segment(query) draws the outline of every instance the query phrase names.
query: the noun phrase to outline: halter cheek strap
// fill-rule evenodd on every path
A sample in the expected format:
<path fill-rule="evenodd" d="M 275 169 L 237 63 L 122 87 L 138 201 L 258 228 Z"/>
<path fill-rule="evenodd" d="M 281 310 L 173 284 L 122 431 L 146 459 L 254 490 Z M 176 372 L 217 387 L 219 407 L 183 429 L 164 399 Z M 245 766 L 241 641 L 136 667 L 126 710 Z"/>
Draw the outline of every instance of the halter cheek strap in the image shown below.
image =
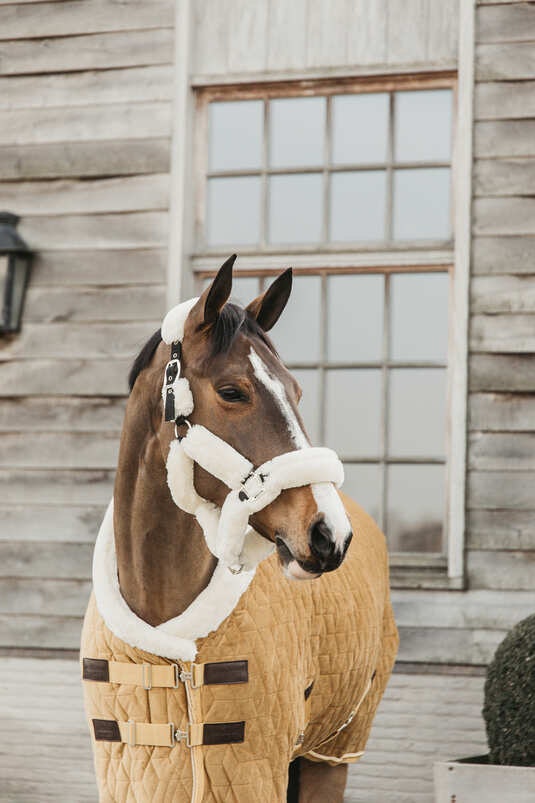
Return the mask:
<path fill-rule="evenodd" d="M 168 313 L 162 325 L 162 339 L 171 345 L 170 359 L 166 367 L 162 393 L 166 421 L 188 424 L 188 432 L 171 443 L 167 463 L 167 478 L 172 497 L 177 506 L 196 517 L 203 530 L 209 550 L 233 572 L 254 570 L 257 564 L 273 551 L 273 544 L 258 534 L 249 524 L 249 517 L 266 507 L 285 489 L 320 483 L 332 483 L 339 487 L 343 481 L 343 466 L 334 451 L 320 447 L 308 447 L 278 455 L 257 468 L 234 448 L 202 425 L 192 425 L 186 420 L 195 407 L 188 380 L 180 375 L 181 344 L 184 334 L 185 319 L 198 299 L 193 299 L 177 306 Z M 221 509 L 199 495 L 195 489 L 193 472 L 195 463 L 223 482 L 230 490 Z"/>

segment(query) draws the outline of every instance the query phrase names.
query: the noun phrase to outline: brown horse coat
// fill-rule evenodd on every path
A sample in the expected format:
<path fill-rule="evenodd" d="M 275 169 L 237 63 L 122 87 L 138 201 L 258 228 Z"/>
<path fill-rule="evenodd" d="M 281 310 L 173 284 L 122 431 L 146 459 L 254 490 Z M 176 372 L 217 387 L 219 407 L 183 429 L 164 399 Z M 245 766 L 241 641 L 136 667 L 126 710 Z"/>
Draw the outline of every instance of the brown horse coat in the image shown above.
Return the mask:
<path fill-rule="evenodd" d="M 90 723 L 101 803 L 164 803 L 169 800 L 214 803 L 224 801 L 283 803 L 286 799 L 289 761 L 298 756 L 334 763 L 357 761 L 364 751 L 372 721 L 395 660 L 398 638 L 389 598 L 387 554 L 384 537 L 372 519 L 352 501 L 343 498 L 355 536 L 341 568 L 316 580 L 300 583 L 286 579 L 274 554 L 259 565 L 253 580 L 234 609 L 216 630 L 198 641 L 194 682 L 187 678 L 175 688 L 144 688 L 143 684 L 84 680 L 85 706 Z M 86 615 L 82 638 L 81 658 L 165 666 L 172 662 L 128 645 L 108 629 L 92 596 Z M 170 725 L 186 733 L 190 725 L 190 747 L 183 740 L 168 746 L 144 745 L 144 726 L 138 723 L 162 723 L 159 732 L 166 740 Z M 205 666 L 203 684 L 197 671 L 200 664 L 242 661 L 229 674 L 211 681 Z M 222 729 L 204 727 L 216 723 L 235 723 Z M 191 663 L 180 662 L 180 670 L 192 671 Z M 145 686 L 151 685 L 145 671 Z"/>

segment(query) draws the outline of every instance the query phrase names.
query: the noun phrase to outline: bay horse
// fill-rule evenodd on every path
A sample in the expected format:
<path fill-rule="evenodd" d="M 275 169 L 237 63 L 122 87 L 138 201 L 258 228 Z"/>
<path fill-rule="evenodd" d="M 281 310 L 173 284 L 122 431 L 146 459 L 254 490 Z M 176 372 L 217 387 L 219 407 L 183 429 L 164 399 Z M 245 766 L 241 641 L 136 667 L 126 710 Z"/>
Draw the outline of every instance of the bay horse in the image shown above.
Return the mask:
<path fill-rule="evenodd" d="M 343 480 L 338 459 L 330 450 L 311 447 L 298 410 L 301 388 L 283 364 L 267 334 L 279 318 L 291 294 L 291 269 L 244 309 L 230 302 L 234 256 L 227 260 L 201 297 L 174 308 L 133 364 L 113 496 L 95 545 L 92 595 L 84 621 L 81 656 L 86 711 L 89 719 L 101 803 L 188 801 L 195 803 L 252 802 L 342 803 L 349 764 L 362 756 L 372 722 L 393 666 L 399 642 L 390 604 L 385 537 L 360 507 L 334 489 Z"/>

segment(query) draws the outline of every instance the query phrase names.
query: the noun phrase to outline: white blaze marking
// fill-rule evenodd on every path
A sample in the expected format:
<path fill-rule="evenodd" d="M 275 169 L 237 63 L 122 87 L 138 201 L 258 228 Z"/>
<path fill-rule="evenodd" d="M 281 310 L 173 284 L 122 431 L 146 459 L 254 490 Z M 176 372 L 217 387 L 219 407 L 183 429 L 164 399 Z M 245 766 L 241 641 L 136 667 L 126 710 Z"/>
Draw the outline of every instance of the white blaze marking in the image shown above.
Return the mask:
<path fill-rule="evenodd" d="M 303 431 L 288 400 L 283 384 L 277 379 L 270 375 L 265 365 L 255 350 L 251 348 L 249 359 L 252 365 L 255 376 L 273 396 L 285 420 L 294 445 L 299 449 L 304 449 L 311 445 Z M 318 512 L 323 512 L 327 524 L 334 535 L 333 541 L 341 551 L 351 530 L 347 516 L 340 498 L 333 484 L 329 482 L 311 484 L 311 488 Z"/>

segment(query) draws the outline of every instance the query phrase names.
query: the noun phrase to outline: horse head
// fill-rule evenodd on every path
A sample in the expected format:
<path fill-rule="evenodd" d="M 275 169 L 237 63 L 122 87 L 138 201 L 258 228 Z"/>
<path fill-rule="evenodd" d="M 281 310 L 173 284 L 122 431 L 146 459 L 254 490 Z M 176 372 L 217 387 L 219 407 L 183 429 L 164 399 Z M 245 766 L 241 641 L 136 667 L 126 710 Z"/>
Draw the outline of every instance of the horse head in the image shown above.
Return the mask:
<path fill-rule="evenodd" d="M 274 543 L 285 572 L 292 579 L 311 579 L 340 566 L 353 534 L 336 488 L 328 479 L 342 471 L 338 459 L 329 449 L 312 449 L 298 409 L 302 389 L 284 365 L 267 333 L 274 326 L 286 306 L 292 286 L 291 268 L 280 275 L 265 292 L 244 308 L 229 302 L 232 286 L 232 270 L 235 257 L 228 259 L 200 298 L 179 306 L 167 316 L 162 327 L 162 337 L 171 347 L 161 344 L 143 387 L 154 396 L 152 408 L 159 411 L 154 422 L 168 470 L 168 480 L 175 503 L 189 512 L 194 512 L 204 529 L 210 549 L 217 555 L 216 534 L 208 535 L 216 513 L 226 519 L 227 529 L 238 528 L 238 520 L 251 525 L 261 542 L 259 555 L 265 555 Z M 166 393 L 170 393 L 176 408 L 166 416 Z M 237 471 L 247 475 L 236 486 L 232 478 Z M 163 406 L 158 400 L 164 375 Z M 257 501 L 265 489 L 267 499 Z"/>

